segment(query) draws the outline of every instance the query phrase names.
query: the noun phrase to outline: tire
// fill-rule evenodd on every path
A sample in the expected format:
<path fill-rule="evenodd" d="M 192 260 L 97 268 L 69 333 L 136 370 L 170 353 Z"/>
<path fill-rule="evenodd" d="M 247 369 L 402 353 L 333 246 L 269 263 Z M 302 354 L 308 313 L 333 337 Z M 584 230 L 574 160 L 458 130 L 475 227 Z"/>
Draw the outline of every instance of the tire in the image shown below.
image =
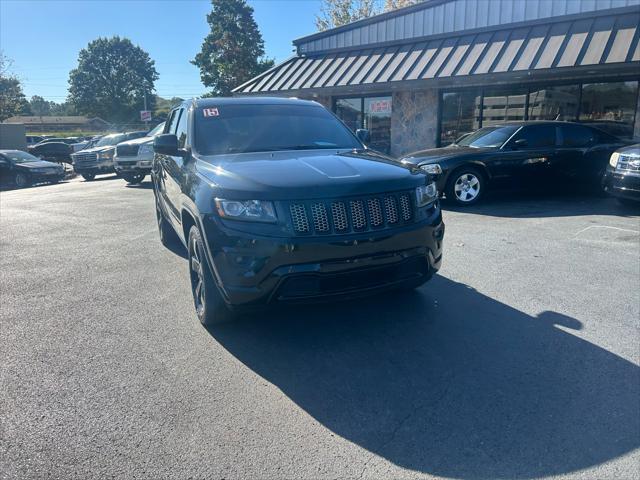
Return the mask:
<path fill-rule="evenodd" d="M 32 185 L 32 181 L 31 179 L 27 174 L 23 173 L 17 173 L 15 179 L 15 183 L 18 188 L 24 188 L 28 187 Z"/>
<path fill-rule="evenodd" d="M 445 188 L 445 192 L 447 200 L 461 206 L 469 206 L 477 203 L 483 195 L 487 184 L 485 177 L 479 169 L 470 166 L 468 167 L 463 167 L 453 172 L 450 176 Z"/>
<path fill-rule="evenodd" d="M 85 180 L 86 181 L 92 181 L 94 180 L 96 175 L 95 174 L 85 173 L 86 174 L 82 174 L 82 176 Z"/>
<path fill-rule="evenodd" d="M 213 279 L 205 253 L 205 246 L 199 230 L 197 226 L 192 226 L 189 233 L 188 244 L 188 251 L 189 269 L 192 293 L 197 316 L 203 326 L 208 327 L 213 325 L 227 322 L 233 320 L 233 314 L 224 301 L 220 292 Z"/>
<path fill-rule="evenodd" d="M 155 198 L 156 214 L 158 229 L 161 243 L 167 248 L 172 249 L 180 243 L 180 241 L 176 233 L 172 227 L 167 220 L 156 196 Z"/>
<path fill-rule="evenodd" d="M 137 184 L 141 183 L 146 175 L 138 173 L 139 174 L 123 174 L 121 175 L 124 180 L 129 184 Z"/>

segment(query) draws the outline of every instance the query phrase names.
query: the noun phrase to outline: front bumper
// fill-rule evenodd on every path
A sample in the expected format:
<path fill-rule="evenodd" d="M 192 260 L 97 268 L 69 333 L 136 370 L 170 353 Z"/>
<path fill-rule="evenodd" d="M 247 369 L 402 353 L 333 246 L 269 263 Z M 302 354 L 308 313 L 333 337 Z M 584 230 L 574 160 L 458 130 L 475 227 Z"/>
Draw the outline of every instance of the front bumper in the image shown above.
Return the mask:
<path fill-rule="evenodd" d="M 608 168 L 602 180 L 604 190 L 610 194 L 617 197 L 640 201 L 640 173 L 632 172 L 625 173 Z"/>
<path fill-rule="evenodd" d="M 213 268 L 216 280 L 228 304 L 233 307 L 246 307 L 268 303 L 290 302 L 294 303 L 353 298 L 399 287 L 403 285 L 416 286 L 430 279 L 441 266 L 444 227 L 439 207 L 430 218 L 407 227 L 361 235 L 351 235 L 324 237 L 290 238 L 259 237 L 226 229 L 217 217 L 207 216 L 202 218 L 209 261 Z"/>
<path fill-rule="evenodd" d="M 150 173 L 152 166 L 152 158 L 130 157 L 118 157 L 116 156 L 114 164 L 116 172 L 121 173 Z"/>

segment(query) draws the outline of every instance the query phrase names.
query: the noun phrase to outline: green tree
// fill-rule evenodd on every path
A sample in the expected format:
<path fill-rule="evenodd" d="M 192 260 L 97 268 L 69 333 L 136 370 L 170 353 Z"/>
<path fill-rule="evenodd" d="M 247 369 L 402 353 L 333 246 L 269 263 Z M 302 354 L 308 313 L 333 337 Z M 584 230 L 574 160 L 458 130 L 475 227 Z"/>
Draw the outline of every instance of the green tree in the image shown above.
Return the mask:
<path fill-rule="evenodd" d="M 379 13 L 378 4 L 377 0 L 323 0 L 319 16 L 316 14 L 315 24 L 319 31 L 323 31 L 329 29 L 350 23 Z"/>
<path fill-rule="evenodd" d="M 181 103 L 184 99 L 177 97 L 173 97 L 170 99 L 166 99 L 156 95 L 155 100 L 155 109 L 153 113 L 153 118 L 166 119 L 168 115 L 172 108 Z"/>
<path fill-rule="evenodd" d="M 192 62 L 200 69 L 201 80 L 206 87 L 212 88 L 212 95 L 225 96 L 230 95 L 231 90 L 273 66 L 273 60 L 264 58 L 265 52 L 262 36 L 253 17 L 253 9 L 243 0 L 212 0 L 212 10 L 207 16 L 207 21 L 210 27 L 210 33 L 205 37 L 200 51 Z"/>
<path fill-rule="evenodd" d="M 423 2 L 425 0 L 385 0 L 384 9 L 385 12 L 388 11 L 406 7 L 412 5 Z"/>
<path fill-rule="evenodd" d="M 51 115 L 51 102 L 47 101 L 42 97 L 34 94 L 29 102 L 32 115 L 41 116 L 46 116 Z"/>
<path fill-rule="evenodd" d="M 80 50 L 77 68 L 71 71 L 69 77 L 69 103 L 81 114 L 100 117 L 111 122 L 123 122 L 138 121 L 138 111 L 143 109 L 145 93 L 148 99 L 148 108 L 153 111 L 154 83 L 158 78 L 154 62 L 147 53 L 128 39 L 115 36 L 111 38 L 99 38 L 89 43 L 87 48 Z"/>
<path fill-rule="evenodd" d="M 26 114 L 30 114 L 29 104 L 23 92 L 20 80 L 10 72 L 11 62 L 0 52 L 0 122 L 15 115 Z"/>

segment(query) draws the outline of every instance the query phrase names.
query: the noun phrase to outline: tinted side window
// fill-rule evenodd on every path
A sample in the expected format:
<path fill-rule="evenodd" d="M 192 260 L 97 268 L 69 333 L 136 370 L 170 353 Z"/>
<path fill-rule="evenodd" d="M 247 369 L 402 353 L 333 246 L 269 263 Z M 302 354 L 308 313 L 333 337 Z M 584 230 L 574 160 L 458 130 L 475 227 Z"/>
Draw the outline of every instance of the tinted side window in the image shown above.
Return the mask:
<path fill-rule="evenodd" d="M 551 147 L 556 145 L 556 130 L 554 125 L 535 125 L 525 127 L 518 133 L 514 140 L 524 139 L 528 142 L 526 148 L 532 148 Z"/>
<path fill-rule="evenodd" d="M 593 143 L 596 138 L 595 132 L 589 128 L 576 125 L 562 125 L 560 129 L 562 137 L 562 145 L 566 147 L 584 147 Z"/>
<path fill-rule="evenodd" d="M 165 128 L 165 132 L 163 133 L 175 133 L 180 111 L 180 109 L 175 109 L 171 114 L 169 121 L 167 121 L 167 125 Z"/>
<path fill-rule="evenodd" d="M 187 119 L 188 117 L 186 109 L 182 109 L 180 117 L 178 123 L 176 133 L 178 140 L 178 144 L 180 148 L 183 148 L 185 144 L 187 136 Z"/>

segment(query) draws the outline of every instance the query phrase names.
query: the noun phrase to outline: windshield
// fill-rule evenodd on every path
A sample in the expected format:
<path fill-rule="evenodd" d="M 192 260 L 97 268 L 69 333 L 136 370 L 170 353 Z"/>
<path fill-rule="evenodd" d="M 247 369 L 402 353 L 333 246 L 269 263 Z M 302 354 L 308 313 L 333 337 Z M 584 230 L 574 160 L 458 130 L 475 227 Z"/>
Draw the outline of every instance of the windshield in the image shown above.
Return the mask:
<path fill-rule="evenodd" d="M 323 108 L 319 106 L 305 105 L 239 105 L 235 104 L 201 108 L 196 111 L 195 143 L 197 152 L 207 155 L 285 150 L 326 149 L 354 149 L 363 147 L 349 129 Z"/>
<path fill-rule="evenodd" d="M 16 164 L 28 163 L 32 162 L 36 162 L 40 161 L 40 159 L 32 155 L 22 151 L 6 151 L 2 154 L 12 162 Z"/>
<path fill-rule="evenodd" d="M 95 145 L 97 147 L 115 145 L 127 139 L 125 134 L 115 134 L 113 135 L 108 135 L 99 140 Z"/>
<path fill-rule="evenodd" d="M 161 134 L 164 128 L 165 123 L 163 122 L 159 124 L 149 132 L 145 135 L 151 137 Z"/>
<path fill-rule="evenodd" d="M 472 147 L 477 148 L 499 148 L 518 130 L 519 126 L 496 126 L 492 127 L 486 127 L 469 134 L 458 141 L 455 145 Z"/>

